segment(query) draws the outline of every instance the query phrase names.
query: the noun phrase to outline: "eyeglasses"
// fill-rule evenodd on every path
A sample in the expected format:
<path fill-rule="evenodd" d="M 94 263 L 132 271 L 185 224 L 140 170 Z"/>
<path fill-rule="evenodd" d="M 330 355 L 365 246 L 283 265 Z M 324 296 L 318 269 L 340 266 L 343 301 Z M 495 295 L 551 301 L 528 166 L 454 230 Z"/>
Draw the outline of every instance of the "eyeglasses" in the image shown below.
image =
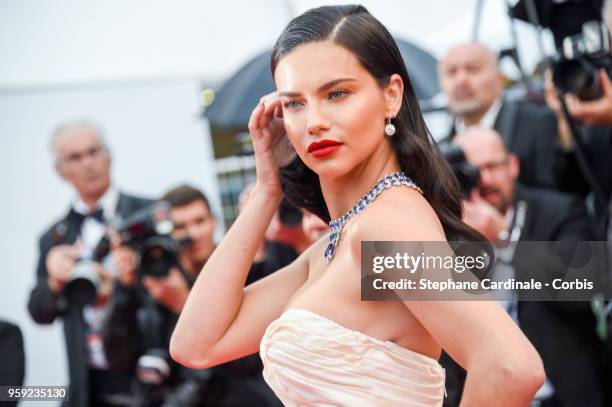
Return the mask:
<path fill-rule="evenodd" d="M 60 159 L 60 163 L 64 165 L 70 166 L 74 166 L 79 164 L 83 162 L 85 158 L 98 159 L 103 156 L 105 150 L 102 146 L 98 145 L 90 148 L 83 152 L 72 153 L 65 157 Z"/>
<path fill-rule="evenodd" d="M 508 161 L 508 156 L 506 156 L 502 159 L 497 161 L 495 161 L 484 163 L 478 166 L 481 172 L 486 171 L 494 172 L 503 166 L 507 165 Z"/>

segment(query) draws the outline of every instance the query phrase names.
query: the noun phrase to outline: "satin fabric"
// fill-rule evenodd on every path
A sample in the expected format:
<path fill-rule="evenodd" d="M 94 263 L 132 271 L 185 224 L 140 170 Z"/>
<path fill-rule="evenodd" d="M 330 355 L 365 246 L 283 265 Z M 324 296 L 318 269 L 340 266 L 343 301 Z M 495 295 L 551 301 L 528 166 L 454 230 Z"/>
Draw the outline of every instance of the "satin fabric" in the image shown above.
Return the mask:
<path fill-rule="evenodd" d="M 263 376 L 266 381 L 285 406 L 428 406 L 441 406 L 445 392 L 445 371 L 437 361 L 429 357 L 402 347 L 390 341 L 383 341 L 345 327 L 316 313 L 300 309 L 289 309 L 269 325 L 260 343 L 260 353 L 264 366 Z"/>

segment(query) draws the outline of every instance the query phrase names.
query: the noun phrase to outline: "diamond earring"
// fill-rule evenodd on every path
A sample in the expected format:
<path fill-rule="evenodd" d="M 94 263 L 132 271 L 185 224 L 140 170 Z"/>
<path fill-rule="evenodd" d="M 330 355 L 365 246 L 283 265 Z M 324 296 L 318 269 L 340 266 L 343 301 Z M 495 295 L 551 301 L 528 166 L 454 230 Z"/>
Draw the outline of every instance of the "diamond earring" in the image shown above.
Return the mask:
<path fill-rule="evenodd" d="M 394 135 L 396 131 L 396 130 L 395 126 L 391 123 L 391 117 L 390 115 L 385 119 L 387 119 L 387 123 L 384 128 L 384 131 L 386 135 L 390 137 Z"/>

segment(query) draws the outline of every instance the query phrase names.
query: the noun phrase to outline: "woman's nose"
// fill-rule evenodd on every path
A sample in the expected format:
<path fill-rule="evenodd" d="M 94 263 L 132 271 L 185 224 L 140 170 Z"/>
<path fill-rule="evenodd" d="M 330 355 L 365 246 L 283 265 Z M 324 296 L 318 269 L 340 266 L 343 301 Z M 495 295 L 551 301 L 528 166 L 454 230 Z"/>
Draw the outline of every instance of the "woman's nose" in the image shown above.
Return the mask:
<path fill-rule="evenodd" d="M 330 128 L 329 120 L 327 118 L 321 106 L 312 103 L 309 109 L 308 118 L 307 129 L 309 134 L 315 135 L 319 135 Z"/>

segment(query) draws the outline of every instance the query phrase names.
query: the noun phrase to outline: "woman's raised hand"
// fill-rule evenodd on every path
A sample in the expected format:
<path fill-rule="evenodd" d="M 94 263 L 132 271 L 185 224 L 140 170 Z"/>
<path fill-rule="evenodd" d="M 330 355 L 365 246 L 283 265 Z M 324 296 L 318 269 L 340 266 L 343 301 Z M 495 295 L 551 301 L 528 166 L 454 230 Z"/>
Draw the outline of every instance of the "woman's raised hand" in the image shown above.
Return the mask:
<path fill-rule="evenodd" d="M 278 168 L 289 163 L 295 155 L 285 132 L 281 105 L 277 93 L 273 92 L 261 98 L 260 102 L 253 111 L 248 126 L 252 139 L 256 163 L 257 187 L 270 194 L 276 195 L 281 193 L 281 189 Z"/>

